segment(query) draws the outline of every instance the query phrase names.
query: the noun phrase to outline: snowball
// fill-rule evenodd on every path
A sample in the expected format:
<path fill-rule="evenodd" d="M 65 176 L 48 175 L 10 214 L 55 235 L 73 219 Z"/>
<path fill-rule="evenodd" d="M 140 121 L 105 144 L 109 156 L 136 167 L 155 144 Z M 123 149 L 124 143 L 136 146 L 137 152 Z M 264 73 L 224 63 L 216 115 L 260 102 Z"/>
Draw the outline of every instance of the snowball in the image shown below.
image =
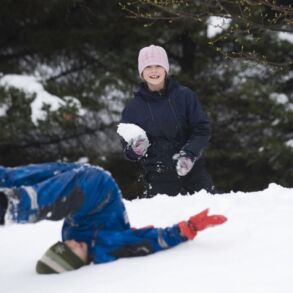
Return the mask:
<path fill-rule="evenodd" d="M 128 144 L 132 144 L 132 142 L 137 140 L 139 138 L 147 138 L 146 132 L 143 129 L 136 125 L 131 123 L 120 123 L 118 126 L 117 132 Z"/>

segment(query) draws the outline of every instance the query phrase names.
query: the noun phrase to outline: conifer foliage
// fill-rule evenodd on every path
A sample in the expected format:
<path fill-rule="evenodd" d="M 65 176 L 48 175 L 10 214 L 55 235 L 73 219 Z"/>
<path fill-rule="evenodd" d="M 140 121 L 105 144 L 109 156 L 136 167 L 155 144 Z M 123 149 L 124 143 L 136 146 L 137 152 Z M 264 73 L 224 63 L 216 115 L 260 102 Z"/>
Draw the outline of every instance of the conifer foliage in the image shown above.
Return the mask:
<path fill-rule="evenodd" d="M 64 102 L 61 107 L 53 111 L 49 106 L 44 104 L 45 119 L 36 122 L 32 121 L 31 105 L 36 97 L 12 88 L 0 87 L 0 164 L 11 165 L 62 159 L 74 160 L 86 155 L 92 163 L 97 163 L 100 155 L 108 157 L 107 166 L 114 171 L 116 178 L 130 188 L 137 175 L 137 170 L 123 162 L 115 125 L 119 118 L 124 105 L 131 96 L 137 84 L 137 56 L 139 49 L 152 43 L 164 46 L 168 53 L 172 74 L 184 84 L 197 91 L 199 98 L 210 118 L 213 131 L 210 146 L 206 153 L 210 171 L 218 188 L 225 191 L 233 189 L 249 191 L 266 187 L 268 183 L 273 182 L 292 187 L 293 177 L 292 158 L 293 146 L 293 45 L 289 38 L 293 32 L 293 10 L 291 0 L 222 0 L 190 1 L 172 0 L 106 1 L 86 0 L 18 1 L 2 0 L 0 14 L 0 78 L 10 73 L 37 76 L 47 92 L 61 98 Z M 208 30 L 215 16 L 223 20 L 216 25 L 219 30 L 215 35 L 209 35 Z M 129 172 L 115 169 L 116 164 L 127 166 Z M 135 173 L 128 183 L 124 174 L 131 174 L 132 169 Z M 67 96 L 76 98 L 80 104 L 73 103 Z M 80 115 L 79 108 L 84 110 L 85 115 Z"/>

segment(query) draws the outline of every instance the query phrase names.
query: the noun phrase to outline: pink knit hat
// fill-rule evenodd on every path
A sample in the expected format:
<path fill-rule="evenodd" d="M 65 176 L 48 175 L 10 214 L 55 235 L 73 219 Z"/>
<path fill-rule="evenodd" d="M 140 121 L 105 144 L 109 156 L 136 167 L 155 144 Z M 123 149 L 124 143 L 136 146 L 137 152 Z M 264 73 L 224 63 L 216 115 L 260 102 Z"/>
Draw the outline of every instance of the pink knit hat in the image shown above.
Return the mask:
<path fill-rule="evenodd" d="M 144 69 L 148 66 L 155 65 L 159 65 L 163 67 L 166 71 L 168 75 L 169 69 L 169 63 L 167 54 L 164 48 L 160 47 L 161 46 L 150 45 L 150 46 L 142 48 L 139 53 L 138 60 L 138 66 L 139 76 L 141 76 Z"/>

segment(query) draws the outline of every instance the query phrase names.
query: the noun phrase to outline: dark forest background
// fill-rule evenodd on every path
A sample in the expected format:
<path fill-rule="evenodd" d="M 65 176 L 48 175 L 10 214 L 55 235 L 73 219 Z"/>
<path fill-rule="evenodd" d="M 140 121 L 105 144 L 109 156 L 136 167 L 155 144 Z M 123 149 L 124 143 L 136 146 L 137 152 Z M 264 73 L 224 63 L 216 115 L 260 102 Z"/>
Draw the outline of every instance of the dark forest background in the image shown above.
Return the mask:
<path fill-rule="evenodd" d="M 167 50 L 170 60 L 172 74 L 181 82 L 198 92 L 200 100 L 209 116 L 212 125 L 213 133 L 210 145 L 206 152 L 209 170 L 219 190 L 224 191 L 236 190 L 249 191 L 264 189 L 271 182 L 293 187 L 293 149 L 288 142 L 293 139 L 293 44 L 278 37 L 279 32 L 293 33 L 293 10 L 290 1 L 209 1 L 160 1 L 34 0 L 21 1 L 2 0 L 0 12 L 0 78 L 8 74 L 37 75 L 40 81 L 48 92 L 62 98 L 69 96 L 77 98 L 88 114 L 79 117 L 76 105 L 68 102 L 57 111 L 52 112 L 49 106 L 43 105 L 48 114 L 46 120 L 34 124 L 31 120 L 31 104 L 35 97 L 14 88 L 0 87 L 0 107 L 6 105 L 8 114 L 0 117 L 0 165 L 13 166 L 22 164 L 60 160 L 74 161 L 86 156 L 91 164 L 99 164 L 111 171 L 121 187 L 125 197 L 132 198 L 140 195 L 139 167 L 123 158 L 116 129 L 122 109 L 138 84 L 137 67 L 137 56 L 140 48 L 152 44 L 162 45 Z M 213 38 L 207 38 L 207 19 L 215 15 L 229 18 L 231 22 L 229 28 Z M 285 98 L 281 104 L 276 98 L 280 95 Z"/>

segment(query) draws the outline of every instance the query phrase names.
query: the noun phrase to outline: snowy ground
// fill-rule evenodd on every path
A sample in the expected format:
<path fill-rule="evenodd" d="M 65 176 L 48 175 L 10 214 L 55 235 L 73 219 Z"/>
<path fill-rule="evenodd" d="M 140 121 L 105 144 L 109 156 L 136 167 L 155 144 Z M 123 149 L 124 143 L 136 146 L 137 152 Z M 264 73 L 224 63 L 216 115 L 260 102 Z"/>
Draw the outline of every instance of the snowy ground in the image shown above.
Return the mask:
<path fill-rule="evenodd" d="M 244 193 L 234 193 L 212 196 L 203 192 L 190 196 L 167 197 L 162 195 L 151 199 L 125 201 L 132 225 L 138 227 L 153 223 L 157 226 L 168 226 L 204 209 L 209 207 L 212 213 L 222 213 L 228 217 L 228 222 L 221 226 L 204 231 L 194 240 L 171 249 L 151 256 L 127 259 L 101 265 L 91 265 L 74 272 L 48 276 L 37 275 L 34 271 L 36 261 L 50 245 L 58 240 L 61 222 L 44 222 L 37 224 L 11 226 L 0 229 L 0 249 L 1 253 L 0 270 L 0 291 L 7 293 L 50 293 L 54 292 L 87 293 L 114 293 L 157 293 L 161 292 L 204 293 L 278 293 L 293 292 L 293 228 L 293 189 L 286 189 L 272 183 L 268 189 L 260 192 Z"/>

